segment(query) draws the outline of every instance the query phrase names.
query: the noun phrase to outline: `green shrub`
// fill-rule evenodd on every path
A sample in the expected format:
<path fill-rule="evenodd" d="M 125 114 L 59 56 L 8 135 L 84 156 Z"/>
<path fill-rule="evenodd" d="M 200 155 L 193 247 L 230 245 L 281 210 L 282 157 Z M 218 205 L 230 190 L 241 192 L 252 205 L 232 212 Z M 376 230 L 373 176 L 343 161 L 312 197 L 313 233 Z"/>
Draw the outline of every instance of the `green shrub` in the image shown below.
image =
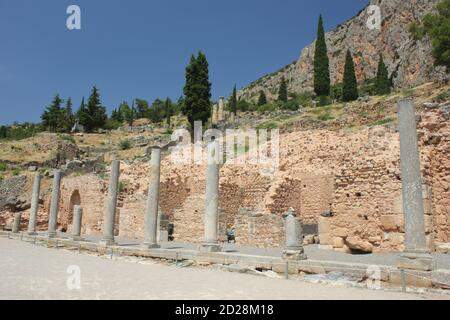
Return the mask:
<path fill-rule="evenodd" d="M 385 125 L 386 124 L 392 123 L 394 120 L 395 119 L 389 117 L 375 122 L 373 124 L 369 125 L 369 127 Z"/>
<path fill-rule="evenodd" d="M 407 98 L 409 97 L 413 97 L 415 93 L 414 89 L 404 89 L 401 94 L 402 96 Z"/>
<path fill-rule="evenodd" d="M 330 115 L 332 114 L 327 113 L 323 114 L 320 114 L 318 117 L 319 120 L 322 121 L 326 121 L 333 120 L 334 118 L 334 117 Z"/>
<path fill-rule="evenodd" d="M 12 170 L 12 175 L 14 176 L 18 176 L 20 173 L 20 169 L 15 168 L 15 169 Z"/>
<path fill-rule="evenodd" d="M 272 121 L 268 121 L 270 122 L 266 122 L 259 125 L 257 127 L 258 131 L 260 129 L 265 129 L 269 130 L 276 129 L 278 128 L 278 124 Z"/>
<path fill-rule="evenodd" d="M 297 111 L 299 109 L 299 105 L 297 101 L 295 100 L 290 100 L 282 104 L 282 109 L 293 111 Z"/>
<path fill-rule="evenodd" d="M 119 146 L 121 150 L 127 150 L 131 149 L 131 142 L 128 140 L 122 140 L 121 142 L 120 140 Z"/>
<path fill-rule="evenodd" d="M 339 102 L 342 101 L 343 84 L 341 83 L 337 83 L 339 84 L 334 84 L 331 88 L 331 99 Z"/>
<path fill-rule="evenodd" d="M 449 99 L 450 95 L 448 91 L 440 93 L 436 98 L 436 101 L 440 103 L 445 102 Z"/>
<path fill-rule="evenodd" d="M 0 162 L 0 172 L 2 171 L 6 171 L 7 169 L 8 168 L 6 163 Z"/>
<path fill-rule="evenodd" d="M 61 140 L 68 141 L 72 143 L 75 143 L 75 141 L 74 137 L 68 134 L 63 134 L 59 136 Z"/>
<path fill-rule="evenodd" d="M 279 105 L 275 103 L 268 103 L 257 107 L 257 111 L 260 112 L 271 112 L 276 111 L 279 107 Z"/>
<path fill-rule="evenodd" d="M 328 96 L 319 96 L 318 101 L 318 105 L 319 107 L 326 106 L 330 105 L 332 102 L 330 97 Z"/>

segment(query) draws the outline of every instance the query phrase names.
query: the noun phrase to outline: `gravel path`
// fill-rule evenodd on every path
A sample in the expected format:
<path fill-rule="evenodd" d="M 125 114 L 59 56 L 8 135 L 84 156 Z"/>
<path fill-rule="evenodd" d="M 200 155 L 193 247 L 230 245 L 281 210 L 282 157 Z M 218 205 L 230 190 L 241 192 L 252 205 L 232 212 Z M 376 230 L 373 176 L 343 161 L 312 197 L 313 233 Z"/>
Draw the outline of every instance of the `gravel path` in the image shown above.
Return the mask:
<path fill-rule="evenodd" d="M 149 261 L 138 263 L 136 259 L 126 258 L 116 261 L 90 255 L 83 255 L 63 250 L 50 249 L 18 241 L 0 238 L 0 299 L 171 299 L 236 299 L 240 300 L 251 299 L 285 300 L 290 299 L 441 299 L 449 297 L 443 296 L 408 294 L 367 290 L 309 283 L 293 280 L 276 279 L 226 272 L 209 268 L 181 268 L 159 264 Z M 80 270 L 80 289 L 69 290 L 67 283 L 75 285 L 73 274 L 68 274 L 68 267 L 72 272 Z"/>

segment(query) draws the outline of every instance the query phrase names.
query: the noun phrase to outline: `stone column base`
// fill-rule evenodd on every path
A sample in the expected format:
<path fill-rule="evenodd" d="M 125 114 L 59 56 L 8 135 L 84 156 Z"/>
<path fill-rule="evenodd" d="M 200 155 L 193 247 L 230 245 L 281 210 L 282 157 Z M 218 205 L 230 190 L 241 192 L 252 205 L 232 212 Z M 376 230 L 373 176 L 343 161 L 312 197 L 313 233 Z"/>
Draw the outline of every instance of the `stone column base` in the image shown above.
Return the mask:
<path fill-rule="evenodd" d="M 400 255 L 397 265 L 398 269 L 420 270 L 423 271 L 432 271 L 432 263 L 433 261 L 431 253 L 415 252 L 405 252 Z"/>
<path fill-rule="evenodd" d="M 103 239 L 99 241 L 99 245 L 104 246 L 112 246 L 116 245 L 116 242 L 114 240 L 108 239 Z"/>
<path fill-rule="evenodd" d="M 142 245 L 141 245 L 143 249 L 156 249 L 161 248 L 161 246 L 155 243 L 144 243 L 146 242 L 142 243 Z"/>
<path fill-rule="evenodd" d="M 27 232 L 27 235 L 30 236 L 36 236 L 39 234 L 36 232 Z"/>
<path fill-rule="evenodd" d="M 57 238 L 57 233 L 55 232 L 48 232 L 46 236 L 46 237 L 50 239 Z"/>
<path fill-rule="evenodd" d="M 306 260 L 307 258 L 306 254 L 304 253 L 304 249 L 301 247 L 297 247 L 299 248 L 285 248 L 282 253 L 282 258 L 285 260 Z"/>
<path fill-rule="evenodd" d="M 85 239 L 80 236 L 72 236 L 69 238 L 71 241 L 80 242 L 85 241 Z"/>
<path fill-rule="evenodd" d="M 220 252 L 222 251 L 222 247 L 218 244 L 210 243 L 204 243 L 199 247 L 199 251 L 202 252 Z"/>

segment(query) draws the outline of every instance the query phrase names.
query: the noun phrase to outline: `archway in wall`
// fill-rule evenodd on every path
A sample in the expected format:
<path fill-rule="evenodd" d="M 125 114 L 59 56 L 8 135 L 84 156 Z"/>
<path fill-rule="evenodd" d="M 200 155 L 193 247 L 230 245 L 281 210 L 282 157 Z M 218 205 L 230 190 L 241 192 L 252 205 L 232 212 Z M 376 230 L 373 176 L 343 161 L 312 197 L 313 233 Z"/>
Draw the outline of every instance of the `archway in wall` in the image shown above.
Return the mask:
<path fill-rule="evenodd" d="M 67 212 L 62 222 L 62 226 L 61 230 L 64 232 L 67 232 L 72 223 L 73 219 L 74 207 L 76 205 L 81 205 L 81 198 L 80 194 L 78 190 L 74 190 L 71 195 Z"/>

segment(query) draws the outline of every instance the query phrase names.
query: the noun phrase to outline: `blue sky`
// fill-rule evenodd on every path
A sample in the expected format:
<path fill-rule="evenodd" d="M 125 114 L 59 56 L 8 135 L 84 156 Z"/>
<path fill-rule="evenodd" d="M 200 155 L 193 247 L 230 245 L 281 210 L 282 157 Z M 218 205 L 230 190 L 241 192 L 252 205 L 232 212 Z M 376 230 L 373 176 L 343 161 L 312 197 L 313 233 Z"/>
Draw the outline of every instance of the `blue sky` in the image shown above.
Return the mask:
<path fill-rule="evenodd" d="M 298 59 L 301 49 L 313 41 L 316 33 L 317 18 L 321 12 L 324 16 L 326 29 L 330 30 L 352 17 L 367 4 L 368 0 L 225 0 L 70 0 L 0 0 L 0 124 L 28 121 L 39 121 L 43 110 L 58 92 L 63 98 L 72 97 L 75 109 L 79 106 L 82 96 L 88 96 L 94 83 L 99 87 L 103 103 L 110 111 L 118 106 L 121 101 L 130 101 L 134 98 L 142 98 L 151 101 L 159 97 L 170 97 L 175 100 L 181 95 L 184 82 L 184 71 L 191 54 L 201 49 L 206 53 L 210 66 L 210 76 L 213 87 L 213 99 L 229 95 L 235 83 L 241 87 Z M 66 8 L 73 3 L 81 7 L 82 30 L 69 31 L 66 27 Z"/>

